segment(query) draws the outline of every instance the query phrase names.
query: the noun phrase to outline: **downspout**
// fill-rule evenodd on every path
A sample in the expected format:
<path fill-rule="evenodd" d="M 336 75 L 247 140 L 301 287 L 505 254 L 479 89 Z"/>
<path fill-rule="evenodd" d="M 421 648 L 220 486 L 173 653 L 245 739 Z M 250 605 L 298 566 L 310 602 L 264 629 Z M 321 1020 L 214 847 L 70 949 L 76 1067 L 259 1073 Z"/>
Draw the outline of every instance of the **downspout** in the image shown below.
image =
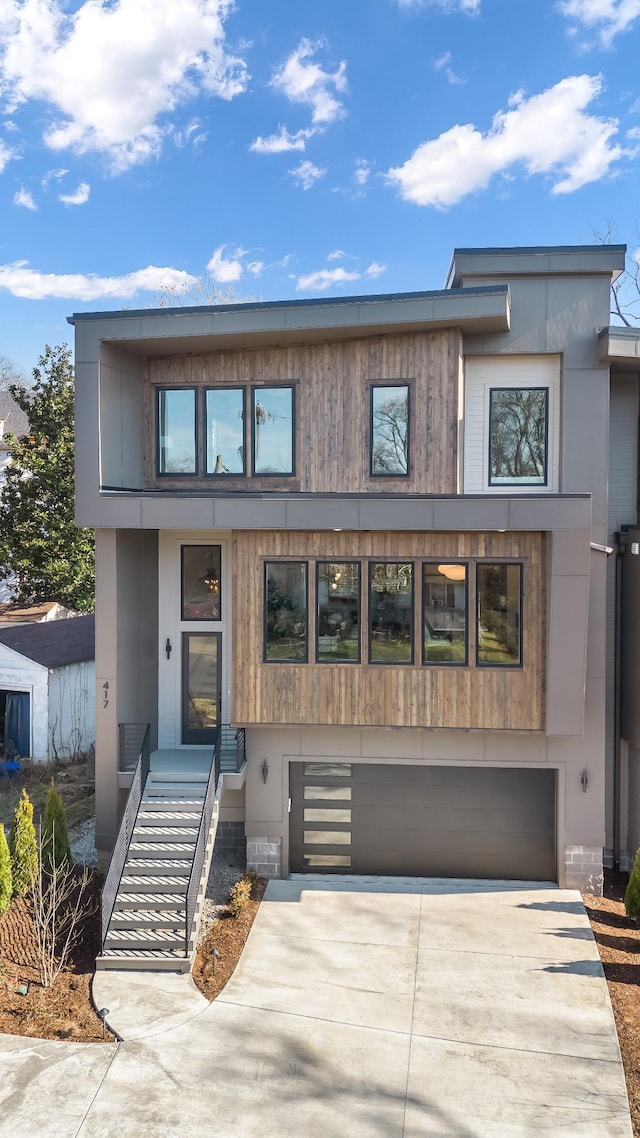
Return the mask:
<path fill-rule="evenodd" d="M 620 814 L 621 810 L 620 795 L 621 775 L 620 771 L 621 759 L 621 662 L 622 596 L 622 561 L 626 547 L 621 542 L 621 533 L 615 533 L 616 547 L 615 588 L 615 627 L 614 664 L 614 752 L 613 775 L 613 853 L 614 871 L 618 872 L 620 868 Z"/>

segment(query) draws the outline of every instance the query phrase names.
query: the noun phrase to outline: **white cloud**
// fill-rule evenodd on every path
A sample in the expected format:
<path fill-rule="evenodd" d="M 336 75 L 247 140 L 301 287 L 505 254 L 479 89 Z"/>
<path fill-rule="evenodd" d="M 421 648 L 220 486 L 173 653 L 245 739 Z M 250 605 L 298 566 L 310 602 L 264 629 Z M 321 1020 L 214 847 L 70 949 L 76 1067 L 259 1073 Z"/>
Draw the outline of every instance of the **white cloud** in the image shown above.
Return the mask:
<path fill-rule="evenodd" d="M 60 194 L 58 197 L 61 202 L 67 205 L 80 205 L 84 204 L 88 201 L 90 194 L 90 185 L 85 182 L 81 182 L 75 192 L 68 194 Z"/>
<path fill-rule="evenodd" d="M 420 9 L 427 5 L 436 6 L 447 13 L 452 12 L 462 12 L 463 14 L 474 15 L 479 14 L 481 5 L 481 0 L 398 0 L 398 3 L 401 8 L 412 9 Z"/>
<path fill-rule="evenodd" d="M 270 154 L 305 150 L 306 142 L 316 131 L 309 129 L 302 129 L 292 134 L 288 131 L 287 127 L 281 124 L 278 132 L 266 137 L 259 136 L 250 143 L 250 150 L 259 153 Z"/>
<path fill-rule="evenodd" d="M 301 162 L 297 167 L 293 168 L 288 171 L 305 191 L 310 189 L 315 183 L 327 173 L 326 169 L 316 166 L 309 159 Z"/>
<path fill-rule="evenodd" d="M 0 265 L 0 287 L 15 296 L 28 299 L 70 299 L 88 301 L 103 298 L 129 298 L 140 292 L 156 292 L 161 289 L 172 288 L 182 289 L 197 283 L 197 279 L 180 270 L 152 266 L 118 277 L 101 277 L 94 274 L 49 274 L 30 268 L 28 262 L 21 261 L 11 264 Z"/>
<path fill-rule="evenodd" d="M 43 190 L 47 189 L 50 181 L 54 180 L 58 181 L 65 177 L 69 171 L 63 168 L 57 168 L 49 171 L 44 175 L 41 181 L 41 186 Z"/>
<path fill-rule="evenodd" d="M 334 71 L 326 71 L 313 60 L 313 55 L 323 46 L 322 42 L 313 42 L 305 38 L 299 44 L 282 66 L 274 75 L 270 85 L 282 92 L 290 101 L 309 105 L 312 109 L 312 123 L 317 126 L 326 126 L 344 114 L 344 106 L 335 95 L 344 93 L 347 89 L 346 64 L 343 60 Z"/>
<path fill-rule="evenodd" d="M 331 261 L 341 259 L 347 257 L 347 253 L 340 249 L 336 249 L 327 255 L 327 261 Z"/>
<path fill-rule="evenodd" d="M 604 46 L 609 46 L 616 35 L 629 29 L 640 16 L 640 0 L 558 0 L 559 9 L 566 17 L 587 29 L 597 31 Z"/>
<path fill-rule="evenodd" d="M 365 271 L 365 276 L 370 279 L 374 279 L 377 278 L 386 272 L 387 266 L 374 261 L 368 267 Z"/>
<path fill-rule="evenodd" d="M 443 52 L 435 61 L 433 65 L 435 70 L 443 73 L 450 85 L 464 85 L 466 80 L 458 75 L 451 66 L 452 56 L 450 51 Z"/>
<path fill-rule="evenodd" d="M 63 0 L 2 0 L 0 7 L 0 88 L 8 100 L 8 112 L 33 99 L 48 104 L 52 115 L 43 137 L 50 149 L 105 153 L 114 169 L 119 171 L 159 153 L 168 128 L 157 120 L 173 111 L 179 103 L 202 92 L 228 100 L 245 89 L 248 78 L 244 61 L 225 52 L 224 22 L 232 6 L 232 0 L 167 0 L 117 0 L 109 4 L 87 0 L 71 14 Z"/>
<path fill-rule="evenodd" d="M 257 277 L 261 275 L 265 267 L 265 262 L 258 260 L 248 262 L 247 267 L 247 271 L 255 277 Z"/>
<path fill-rule="evenodd" d="M 22 187 L 15 193 L 13 200 L 13 204 L 25 207 L 29 210 L 34 211 L 38 209 L 31 192 Z"/>
<path fill-rule="evenodd" d="M 348 271 L 340 267 L 330 270 L 324 269 L 302 276 L 297 279 L 296 289 L 300 291 L 324 291 L 332 285 L 350 282 L 360 279 L 361 275 L 358 271 Z"/>
<path fill-rule="evenodd" d="M 594 117 L 584 110 L 601 91 L 602 82 L 599 76 L 582 75 L 568 78 L 540 94 L 527 99 L 521 91 L 511 98 L 509 110 L 496 113 L 489 132 L 483 134 L 472 124 L 456 125 L 436 138 L 421 144 L 404 164 L 388 171 L 388 179 L 397 186 L 403 198 L 418 204 L 446 208 L 456 203 L 469 194 L 486 188 L 496 173 L 506 173 L 515 163 L 521 163 L 528 175 L 545 174 L 554 178 L 552 193 L 570 193 L 605 176 L 614 162 L 624 156 L 625 150 L 610 141 L 617 132 L 617 120 Z"/>
<path fill-rule="evenodd" d="M 5 166 L 13 159 L 17 156 L 17 152 L 8 146 L 4 141 L 0 139 L 0 173 L 4 170 Z"/>
<path fill-rule="evenodd" d="M 238 281 L 242 276 L 244 269 L 241 258 L 246 255 L 246 250 L 237 249 L 230 259 L 224 259 L 223 254 L 227 245 L 223 244 L 215 250 L 206 267 L 215 282 L 220 283 L 230 283 Z"/>
<path fill-rule="evenodd" d="M 367 185 L 371 172 L 370 164 L 365 159 L 356 159 L 355 180 L 361 186 Z"/>

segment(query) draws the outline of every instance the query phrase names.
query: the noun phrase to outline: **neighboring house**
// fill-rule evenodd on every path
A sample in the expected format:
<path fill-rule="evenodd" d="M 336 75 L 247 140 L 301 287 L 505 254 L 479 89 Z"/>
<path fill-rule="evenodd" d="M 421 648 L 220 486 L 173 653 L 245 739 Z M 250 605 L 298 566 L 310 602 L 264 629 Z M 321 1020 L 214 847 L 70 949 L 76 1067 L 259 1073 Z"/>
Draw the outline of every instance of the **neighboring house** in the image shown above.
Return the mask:
<path fill-rule="evenodd" d="M 44 623 L 54 620 L 64 620 L 75 617 L 79 614 L 73 610 L 69 609 L 58 602 L 51 601 L 26 606 L 10 603 L 0 604 L 0 628 L 4 625 L 17 625 L 35 623 Z"/>
<path fill-rule="evenodd" d="M 94 616 L 90 615 L 67 620 L 6 626 L 0 623 L 0 749 L 5 757 L 31 758 L 36 761 L 70 757 L 88 750 L 95 740 L 95 671 Z"/>
<path fill-rule="evenodd" d="M 267 874 L 338 872 L 546 879 L 598 893 L 628 806 L 613 764 L 616 687 L 606 680 L 616 654 L 607 645 L 609 424 L 629 415 L 623 520 L 636 523 L 638 339 L 608 328 L 610 283 L 624 269 L 624 246 L 456 250 L 444 291 L 170 310 L 76 314 L 77 521 L 96 529 L 98 714 L 96 727 L 97 839 L 103 862 L 113 846 L 130 773 L 118 752 L 120 724 L 150 724 L 153 769 L 188 774 L 213 744 L 219 723 L 246 731 L 247 764 L 222 786 L 218 815 L 228 836 L 246 835 L 248 861 Z M 608 598 L 616 595 L 612 558 Z"/>

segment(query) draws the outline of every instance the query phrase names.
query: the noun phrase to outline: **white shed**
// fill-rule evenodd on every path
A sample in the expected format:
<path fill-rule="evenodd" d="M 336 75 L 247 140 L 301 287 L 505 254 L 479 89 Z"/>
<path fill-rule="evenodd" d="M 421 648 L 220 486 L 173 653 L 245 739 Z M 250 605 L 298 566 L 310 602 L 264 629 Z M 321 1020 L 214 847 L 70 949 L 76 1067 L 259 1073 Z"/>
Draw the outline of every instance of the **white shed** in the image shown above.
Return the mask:
<path fill-rule="evenodd" d="M 0 628 L 0 753 L 6 757 L 31 758 L 36 761 L 70 757 L 89 748 L 95 742 L 95 646 L 94 615 Z"/>

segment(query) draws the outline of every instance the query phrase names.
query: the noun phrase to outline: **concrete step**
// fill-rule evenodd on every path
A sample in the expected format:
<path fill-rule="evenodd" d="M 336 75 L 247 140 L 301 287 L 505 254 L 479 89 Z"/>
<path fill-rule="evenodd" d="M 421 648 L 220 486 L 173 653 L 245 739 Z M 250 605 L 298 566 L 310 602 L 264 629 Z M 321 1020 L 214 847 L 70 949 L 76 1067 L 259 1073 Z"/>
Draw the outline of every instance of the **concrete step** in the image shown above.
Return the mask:
<path fill-rule="evenodd" d="M 143 971 L 184 973 L 190 971 L 190 962 L 183 951 L 173 950 L 158 950 L 138 951 L 132 950 L 110 949 L 102 952 L 96 959 L 96 970 L 109 970 L 138 972 Z"/>
<path fill-rule="evenodd" d="M 184 896 L 188 885 L 189 874 L 172 874 L 168 871 L 159 876 L 151 873 L 144 875 L 131 871 L 130 867 L 126 868 L 119 885 L 119 894 L 140 893 L 160 893 L 167 889 L 173 894 Z"/>
<path fill-rule="evenodd" d="M 147 859 L 151 858 L 157 860 L 174 859 L 191 859 L 193 855 L 193 843 L 183 842 L 169 842 L 165 841 L 153 842 L 147 842 L 131 841 L 127 856 L 127 865 L 140 858 Z"/>
<path fill-rule="evenodd" d="M 173 911 L 183 911 L 185 907 L 185 894 L 156 892 L 130 892 L 117 893 L 113 912 L 129 911 L 146 909 L 150 910 Z"/>
<path fill-rule="evenodd" d="M 180 910 L 169 911 L 154 909 L 117 909 L 113 911 L 109 929 L 109 935 L 116 930 L 141 930 L 153 933 L 161 929 L 172 929 L 184 936 L 185 920 L 185 911 L 184 907 Z"/>
<path fill-rule="evenodd" d="M 127 862 L 124 868 L 123 877 L 151 875 L 157 877 L 165 874 L 170 878 L 174 876 L 186 877 L 187 882 L 191 871 L 192 861 L 188 859 L 170 859 L 146 858 L 140 857 Z"/>
<path fill-rule="evenodd" d="M 171 929 L 128 930 L 124 929 L 114 929 L 110 927 L 105 942 L 105 950 L 116 949 L 137 951 L 160 950 L 177 950 L 181 953 L 184 953 L 185 934 Z"/>

